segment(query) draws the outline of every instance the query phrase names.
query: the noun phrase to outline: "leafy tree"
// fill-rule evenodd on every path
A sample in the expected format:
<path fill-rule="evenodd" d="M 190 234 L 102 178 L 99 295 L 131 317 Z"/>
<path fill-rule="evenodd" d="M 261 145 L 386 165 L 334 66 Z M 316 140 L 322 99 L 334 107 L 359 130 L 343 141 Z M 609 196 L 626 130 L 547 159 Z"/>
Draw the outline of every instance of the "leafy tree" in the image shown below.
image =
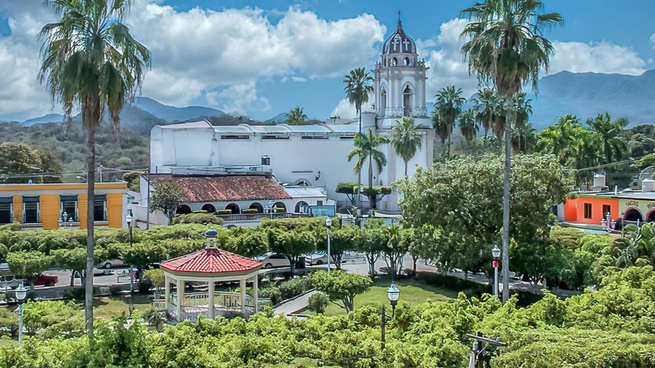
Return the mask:
<path fill-rule="evenodd" d="M 122 177 L 122 179 L 128 183 L 128 189 L 133 191 L 136 192 L 140 192 L 140 178 L 143 173 L 144 172 L 134 171 L 133 172 L 125 173 Z"/>
<path fill-rule="evenodd" d="M 85 269 L 86 263 L 86 249 L 82 247 L 76 247 L 72 249 L 58 249 L 54 250 L 49 254 L 52 256 L 54 263 L 63 268 L 71 271 L 71 277 L 70 286 L 74 287 L 75 273 L 78 272 L 82 275 Z"/>
<path fill-rule="evenodd" d="M 318 292 L 313 294 L 309 297 L 308 302 L 307 309 L 318 314 L 323 314 L 328 304 L 329 300 L 327 296 L 322 293 Z"/>
<path fill-rule="evenodd" d="M 390 141 L 396 154 L 397 155 L 402 158 L 405 164 L 405 176 L 407 176 L 408 166 L 408 162 L 416 155 L 417 151 L 421 149 L 422 145 L 422 140 L 421 135 L 416 128 L 414 118 L 408 117 L 404 117 L 399 121 L 397 120 L 389 135 Z"/>
<path fill-rule="evenodd" d="M 248 257 L 255 257 L 264 254 L 268 251 L 268 237 L 266 232 L 258 228 L 237 227 L 227 231 L 225 244 L 223 249 Z"/>
<path fill-rule="evenodd" d="M 344 91 L 350 103 L 355 106 L 357 114 L 359 115 L 359 133 L 362 134 L 361 109 L 363 104 L 368 102 L 369 94 L 373 92 L 374 88 L 372 84 L 373 80 L 369 72 L 366 72 L 365 68 L 355 68 L 357 69 L 351 70 L 349 74 L 344 76 L 344 83 L 346 84 Z"/>
<path fill-rule="evenodd" d="M 83 335 L 85 326 L 84 317 L 80 310 L 80 307 L 73 302 L 57 301 L 45 301 L 43 302 L 27 302 L 24 306 L 24 322 L 29 334 L 34 335 L 38 333 L 39 337 L 45 339 L 50 339 L 60 337 L 63 333 L 71 337 Z"/>
<path fill-rule="evenodd" d="M 75 106 L 80 105 L 83 126 L 87 133 L 87 198 L 94 198 L 94 190 L 96 165 L 95 158 L 95 133 L 103 118 L 103 113 L 107 108 L 110 119 L 117 132 L 120 123 L 119 115 L 126 101 L 131 101 L 139 88 L 145 68 L 150 66 L 150 51 L 132 37 L 127 26 L 122 23 L 128 12 L 131 2 L 98 0 L 82 1 L 53 0 L 48 3 L 59 18 L 58 22 L 46 24 L 38 35 L 42 42 L 41 55 L 42 62 L 39 77 L 40 83 L 45 83 L 53 101 L 62 103 L 66 120 L 70 118 Z M 94 201 L 89 200 L 87 211 L 87 274 L 92 276 L 94 264 Z M 93 344 L 93 277 L 87 277 L 85 288 L 86 318 L 90 344 Z"/>
<path fill-rule="evenodd" d="M 156 183 L 155 187 L 150 199 L 151 202 L 149 208 L 150 212 L 157 210 L 161 210 L 172 222 L 172 220 L 178 207 L 188 200 L 183 187 L 171 180 L 163 180 Z"/>
<path fill-rule="evenodd" d="M 361 242 L 362 232 L 358 226 L 340 226 L 332 231 L 331 236 L 331 250 L 330 254 L 336 268 L 336 269 L 341 270 L 342 262 L 343 253 L 347 251 L 355 251 L 357 244 Z M 322 250 L 326 250 L 324 247 Z"/>
<path fill-rule="evenodd" d="M 287 115 L 284 121 L 284 124 L 293 125 L 304 125 L 308 124 L 307 119 L 308 119 L 307 115 L 303 113 L 303 108 L 298 107 L 294 107 L 296 108 L 291 109 Z"/>
<path fill-rule="evenodd" d="M 375 263 L 379 258 L 384 247 L 384 243 L 388 241 L 387 235 L 384 231 L 385 226 L 386 226 L 382 220 L 369 218 L 363 226 L 363 235 L 355 240 L 357 240 L 356 246 L 358 251 L 365 254 L 369 267 L 369 277 L 375 277 Z"/>
<path fill-rule="evenodd" d="M 48 269 L 52 261 L 51 257 L 38 251 L 20 251 L 18 252 L 9 252 L 7 255 L 7 261 L 10 271 L 19 278 L 27 279 L 30 284 L 30 289 L 34 291 L 34 279 Z"/>
<path fill-rule="evenodd" d="M 467 109 L 469 110 L 464 111 L 459 118 L 458 125 L 461 132 L 467 142 L 474 142 L 479 129 L 479 125 L 475 118 L 475 112 L 471 109 Z"/>
<path fill-rule="evenodd" d="M 379 149 L 382 144 L 388 143 L 388 137 L 376 135 L 373 129 L 369 128 L 365 134 L 359 133 L 356 134 L 353 141 L 355 148 L 347 154 L 347 159 L 349 162 L 357 155 L 357 159 L 354 170 L 356 173 L 360 173 L 363 166 L 368 158 L 369 182 L 369 190 L 372 190 L 373 184 L 373 162 L 375 162 L 378 173 L 381 173 L 384 167 L 387 163 L 387 160 L 383 152 Z M 372 208 L 376 209 L 376 200 L 375 196 L 371 196 Z M 358 187 L 360 183 L 358 180 Z"/>
<path fill-rule="evenodd" d="M 269 248 L 274 252 L 283 255 L 289 259 L 292 273 L 300 255 L 312 253 L 315 250 L 317 241 L 315 236 L 312 232 L 300 229 L 298 230 L 284 230 L 280 228 L 273 228 L 267 230 Z"/>
<path fill-rule="evenodd" d="M 628 152 L 628 145 L 623 136 L 623 130 L 629 123 L 628 119 L 622 118 L 612 121 L 609 113 L 605 111 L 605 114 L 599 114 L 596 118 L 587 120 L 587 123 L 591 131 L 597 133 L 599 138 L 602 143 L 602 151 L 605 157 L 605 163 L 609 163 L 617 161 L 627 156 Z"/>
<path fill-rule="evenodd" d="M 356 197 L 358 194 L 358 184 L 350 182 L 339 182 L 335 190 L 335 193 L 345 194 L 350 201 L 353 206 L 356 204 Z"/>
<path fill-rule="evenodd" d="M 580 168 L 584 165 L 595 165 L 599 163 L 599 159 L 602 154 L 597 134 L 583 127 L 578 118 L 574 115 L 566 115 L 558 118 L 556 124 L 549 126 L 537 135 L 538 142 L 537 147 L 540 151 L 556 155 L 559 159 L 562 165 L 568 165 L 575 168 Z"/>
<path fill-rule="evenodd" d="M 50 182 L 55 181 L 61 182 L 60 178 L 54 178 L 50 176 L 36 175 L 40 173 L 57 173 L 61 172 L 61 165 L 53 155 L 39 150 L 33 149 L 28 145 L 24 143 L 7 142 L 0 144 L 0 174 L 8 175 L 5 182 L 18 183 L 26 183 L 31 180 L 34 182 L 41 182 L 46 181 Z M 11 175 L 20 175 L 20 177 L 11 177 Z M 34 175 L 25 175 L 27 174 L 36 174 Z"/>
<path fill-rule="evenodd" d="M 433 112 L 431 119 L 432 123 L 432 126 L 435 131 L 436 135 L 440 138 L 441 144 L 443 146 L 448 138 L 449 138 L 450 132 L 448 129 L 448 126 L 445 120 L 437 113 Z M 442 155 L 444 153 L 442 148 Z"/>
<path fill-rule="evenodd" d="M 10 311 L 9 308 L 0 308 L 0 335 L 4 337 L 7 333 L 9 337 L 14 338 L 17 336 L 19 328 L 18 327 L 18 314 L 13 311 Z"/>
<path fill-rule="evenodd" d="M 364 292 L 369 289 L 372 284 L 371 279 L 366 276 L 358 275 L 336 270 L 329 273 L 321 270 L 311 274 L 309 278 L 313 286 L 321 292 L 326 294 L 332 301 L 339 300 L 343 303 L 342 307 L 346 309 L 346 313 L 354 310 L 354 299 L 356 295 Z"/>
<path fill-rule="evenodd" d="M 513 113 L 512 98 L 526 83 L 530 83 L 536 93 L 540 70 L 548 71 L 550 55 L 555 51 L 549 40 L 542 36 L 544 28 L 562 24 L 562 16 L 557 13 L 542 13 L 543 3 L 538 0 L 486 0 L 460 12 L 471 20 L 460 35 L 468 40 L 461 48 L 462 53 L 468 61 L 469 71 L 477 74 L 480 81 L 494 85 L 506 108 L 505 147 L 505 170 L 503 211 L 504 215 L 503 226 L 502 252 L 503 278 L 508 286 L 509 272 L 510 187 L 511 165 L 511 132 Z M 503 302 L 509 298 L 509 288 L 505 287 L 503 291 Z"/>
<path fill-rule="evenodd" d="M 442 88 L 435 96 L 436 99 L 435 104 L 435 110 L 433 114 L 437 114 L 446 126 L 446 134 L 448 142 L 447 151 L 447 155 L 450 156 L 450 138 L 453 128 L 459 117 L 462 111 L 462 106 L 466 100 L 462 95 L 461 87 L 456 89 L 454 85 L 450 85 Z"/>
<path fill-rule="evenodd" d="M 382 243 L 382 247 L 381 251 L 384 256 L 384 258 L 387 268 L 387 272 L 392 280 L 395 280 L 402 269 L 403 257 L 409 250 L 410 240 L 411 233 L 407 230 L 403 229 L 400 225 L 396 224 L 397 225 L 387 226 L 383 230 L 386 234 L 387 241 Z"/>
<path fill-rule="evenodd" d="M 126 264 L 135 266 L 140 269 L 145 269 L 150 265 L 157 262 L 161 262 L 168 259 L 168 254 L 162 242 L 156 242 L 150 240 L 143 242 L 135 243 L 130 246 L 129 244 L 124 244 L 121 250 L 120 257 Z"/>

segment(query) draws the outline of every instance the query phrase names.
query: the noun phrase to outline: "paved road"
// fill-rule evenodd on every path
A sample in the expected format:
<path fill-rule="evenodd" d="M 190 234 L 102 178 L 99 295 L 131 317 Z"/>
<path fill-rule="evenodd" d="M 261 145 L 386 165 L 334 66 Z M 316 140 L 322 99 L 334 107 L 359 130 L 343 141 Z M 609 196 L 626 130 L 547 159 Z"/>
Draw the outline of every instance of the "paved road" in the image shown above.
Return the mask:
<path fill-rule="evenodd" d="M 284 303 L 275 308 L 274 309 L 274 314 L 277 315 L 281 314 L 287 316 L 292 313 L 294 313 L 306 308 L 310 296 L 318 291 L 312 291 L 292 300 Z"/>

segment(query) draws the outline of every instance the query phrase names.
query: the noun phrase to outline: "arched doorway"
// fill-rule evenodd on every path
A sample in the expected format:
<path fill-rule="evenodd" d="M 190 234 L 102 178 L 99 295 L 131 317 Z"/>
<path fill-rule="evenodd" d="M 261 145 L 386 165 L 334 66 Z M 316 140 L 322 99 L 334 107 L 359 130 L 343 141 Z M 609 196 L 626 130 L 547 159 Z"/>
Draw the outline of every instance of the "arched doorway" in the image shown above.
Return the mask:
<path fill-rule="evenodd" d="M 403 116 L 411 116 L 411 103 L 412 91 L 409 85 L 407 85 L 403 91 Z"/>
<path fill-rule="evenodd" d="M 643 217 L 639 210 L 638 210 L 634 208 L 630 208 L 625 211 L 625 213 L 623 219 L 626 221 L 630 221 L 635 222 L 640 221 L 638 222 L 643 222 Z"/>
<path fill-rule="evenodd" d="M 249 207 L 249 209 L 256 209 L 258 213 L 263 213 L 263 207 L 260 203 L 254 202 L 256 203 L 252 203 Z"/>
<path fill-rule="evenodd" d="M 381 93 L 380 99 L 381 113 L 384 117 L 387 104 L 387 95 L 386 90 L 383 86 Z"/>
<path fill-rule="evenodd" d="M 204 204 L 201 209 L 209 213 L 214 213 L 216 210 L 215 206 L 211 204 Z"/>
<path fill-rule="evenodd" d="M 188 214 L 192 212 L 191 208 L 187 205 L 182 205 L 178 207 L 176 211 L 176 214 Z"/>
<path fill-rule="evenodd" d="M 287 212 L 285 204 L 282 202 L 277 202 L 272 206 L 275 208 L 277 208 L 276 212 Z"/>
<path fill-rule="evenodd" d="M 307 203 L 303 201 L 299 201 L 295 206 L 295 213 L 305 213 L 306 209 L 304 208 L 308 207 L 308 205 Z"/>
<path fill-rule="evenodd" d="M 232 214 L 238 214 L 240 213 L 240 209 L 238 205 L 234 203 L 230 203 L 224 208 L 230 210 L 231 210 Z"/>
<path fill-rule="evenodd" d="M 655 210 L 651 210 L 647 215 L 647 222 L 654 222 L 655 220 Z"/>
<path fill-rule="evenodd" d="M 301 179 L 295 183 L 295 185 L 302 186 L 309 186 L 311 185 L 308 180 L 304 179 Z"/>

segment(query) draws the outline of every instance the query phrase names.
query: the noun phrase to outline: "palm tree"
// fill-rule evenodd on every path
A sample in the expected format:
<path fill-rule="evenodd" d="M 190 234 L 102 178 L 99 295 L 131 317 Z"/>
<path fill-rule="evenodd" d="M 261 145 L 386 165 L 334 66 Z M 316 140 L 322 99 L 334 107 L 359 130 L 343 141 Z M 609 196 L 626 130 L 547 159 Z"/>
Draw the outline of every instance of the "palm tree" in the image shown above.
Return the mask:
<path fill-rule="evenodd" d="M 603 153 L 605 157 L 605 163 L 610 163 L 622 159 L 627 152 L 628 146 L 622 135 L 624 129 L 629 123 L 627 119 L 621 118 L 614 121 L 611 120 L 611 115 L 607 112 L 604 114 L 599 114 L 596 118 L 587 120 L 587 123 L 591 130 L 597 133 L 602 141 Z"/>
<path fill-rule="evenodd" d="M 490 88 L 485 88 L 478 91 L 477 96 L 471 100 L 474 104 L 473 108 L 476 113 L 476 117 L 478 124 L 482 126 L 484 130 L 484 139 L 486 143 L 487 133 L 492 126 L 498 103 L 498 98 L 494 89 Z"/>
<path fill-rule="evenodd" d="M 408 161 L 414 157 L 417 151 L 421 149 L 422 145 L 422 141 L 421 134 L 417 131 L 414 118 L 408 117 L 404 117 L 399 121 L 397 120 L 390 133 L 390 141 L 394 149 L 396 154 L 404 160 L 405 166 L 404 176 L 407 176 L 408 168 Z"/>
<path fill-rule="evenodd" d="M 518 152 L 522 152 L 521 149 L 521 140 L 530 116 L 532 114 L 531 99 L 526 99 L 526 92 L 517 92 L 513 97 L 514 110 L 516 114 L 516 119 L 514 127 L 518 134 Z"/>
<path fill-rule="evenodd" d="M 150 66 L 150 53 L 146 47 L 135 40 L 122 22 L 129 10 L 130 1 L 118 0 L 48 0 L 47 3 L 60 18 L 58 22 L 46 24 L 38 35 L 42 42 L 41 55 L 42 62 L 39 74 L 39 82 L 45 83 L 53 101 L 62 103 L 66 118 L 70 118 L 75 106 L 81 108 L 82 124 L 87 133 L 87 244 L 85 292 L 85 317 L 91 347 L 93 343 L 93 309 L 94 219 L 95 145 L 94 135 L 103 118 L 103 113 L 106 108 L 113 127 L 118 130 L 120 113 L 126 101 L 132 101 L 141 83 L 145 69 Z"/>
<path fill-rule="evenodd" d="M 579 155 L 584 145 L 586 136 L 588 136 L 590 132 L 585 129 L 579 121 L 580 119 L 573 115 L 566 115 L 558 118 L 556 124 L 549 126 L 537 135 L 538 142 L 537 146 L 540 151 L 552 154 L 558 157 L 562 165 L 576 166 L 576 160 L 580 159 Z"/>
<path fill-rule="evenodd" d="M 479 130 L 479 126 L 476 120 L 475 115 L 475 111 L 472 109 L 468 109 L 462 113 L 459 119 L 458 125 L 461 132 L 467 142 L 473 142 Z"/>
<path fill-rule="evenodd" d="M 284 119 L 284 124 L 291 125 L 303 125 L 307 124 L 307 115 L 303 113 L 303 108 L 298 107 L 294 107 L 296 108 L 291 109 L 287 115 L 285 121 Z"/>
<path fill-rule="evenodd" d="M 562 16 L 557 13 L 542 13 L 544 5 L 541 0 L 486 0 L 461 11 L 470 21 L 460 35 L 467 40 L 461 48 L 461 52 L 468 60 L 469 72 L 476 72 L 481 83 L 494 84 L 500 97 L 504 99 L 504 105 L 508 109 L 506 117 L 507 121 L 505 132 L 505 153 L 506 157 L 504 183 L 502 250 L 502 267 L 505 286 L 503 290 L 503 302 L 509 299 L 509 248 L 511 152 L 511 120 L 513 116 L 511 98 L 524 85 L 530 82 L 536 93 L 539 71 L 548 71 L 549 59 L 554 50 L 550 41 L 542 36 L 544 27 L 552 27 L 562 23 Z"/>
<path fill-rule="evenodd" d="M 448 137 L 450 133 L 448 131 L 448 127 L 444 120 L 441 117 L 437 111 L 435 110 L 432 115 L 431 119 L 432 123 L 432 126 L 435 131 L 436 135 L 440 138 L 441 142 L 442 150 L 441 154 L 443 155 L 443 148 Z"/>
<path fill-rule="evenodd" d="M 466 99 L 462 95 L 461 87 L 456 89 L 454 85 L 450 85 L 442 88 L 435 96 L 436 97 L 435 108 L 435 112 L 440 116 L 442 123 L 446 125 L 446 130 L 448 142 L 447 151 L 447 155 L 450 156 L 450 137 L 455 123 L 462 111 L 462 106 Z"/>
<path fill-rule="evenodd" d="M 533 152 L 536 144 L 536 139 L 537 131 L 531 123 L 527 122 L 526 124 L 519 128 L 513 129 L 513 140 L 512 144 L 516 146 L 516 150 L 519 151 L 519 138 L 520 136 L 523 149 L 521 152 Z"/>
<path fill-rule="evenodd" d="M 386 157 L 383 152 L 378 149 L 380 145 L 388 143 L 387 137 L 383 136 L 377 136 L 372 128 L 369 128 L 365 134 L 357 133 L 353 139 L 354 149 L 347 154 L 347 159 L 350 163 L 353 157 L 357 156 L 357 160 L 355 166 L 354 171 L 359 174 L 366 160 L 368 159 L 369 190 L 372 194 L 373 180 L 373 162 L 375 161 L 378 171 L 380 174 L 387 163 Z M 372 204 L 372 208 L 376 209 L 375 196 L 373 194 L 371 198 Z"/>
<path fill-rule="evenodd" d="M 351 70 L 349 74 L 344 76 L 344 82 L 346 85 L 344 89 L 345 92 L 350 104 L 354 104 L 359 118 L 359 134 L 362 134 L 362 119 L 361 108 L 364 103 L 368 102 L 369 94 L 375 90 L 372 84 L 373 79 L 365 69 L 366 68 L 356 68 L 358 69 Z M 361 200 L 359 191 L 361 186 L 361 172 L 358 172 L 358 192 L 357 197 L 359 202 Z"/>

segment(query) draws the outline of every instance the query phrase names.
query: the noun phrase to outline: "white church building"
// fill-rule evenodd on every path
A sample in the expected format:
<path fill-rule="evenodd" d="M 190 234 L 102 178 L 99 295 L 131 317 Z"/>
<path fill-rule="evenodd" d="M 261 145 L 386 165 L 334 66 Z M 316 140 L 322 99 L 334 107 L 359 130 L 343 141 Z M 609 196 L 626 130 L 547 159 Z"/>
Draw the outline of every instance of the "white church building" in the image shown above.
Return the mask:
<path fill-rule="evenodd" d="M 323 187 L 328 199 L 342 203 L 347 201 L 346 195 L 335 193 L 338 182 L 357 182 L 357 176 L 353 171 L 355 160 L 348 162 L 346 156 L 353 148 L 353 138 L 359 130 L 358 122 L 345 123 L 331 122 L 324 124 L 293 126 L 283 124 L 265 125 L 212 126 L 208 121 L 156 126 L 151 129 L 151 173 L 176 175 L 215 176 L 235 174 L 254 175 L 269 172 L 282 184 Z M 362 109 L 362 132 L 372 127 L 378 135 L 386 135 L 403 116 L 413 116 L 423 138 L 422 148 L 409 163 L 408 175 L 413 175 L 416 166 L 426 167 L 432 165 L 434 133 L 426 106 L 426 66 L 424 61 L 419 60 L 415 43 L 404 31 L 399 19 L 396 29 L 384 42 L 380 59 L 372 71 L 374 75 L 374 99 Z M 383 171 L 374 173 L 374 185 L 389 185 L 404 175 L 404 161 L 394 153 L 393 146 L 389 144 L 382 147 L 388 162 Z M 378 210 L 397 211 L 397 195 L 393 193 L 383 198 L 377 206 Z M 362 185 L 368 185 L 368 162 L 362 171 Z M 294 208 L 290 202 L 287 208 Z"/>

